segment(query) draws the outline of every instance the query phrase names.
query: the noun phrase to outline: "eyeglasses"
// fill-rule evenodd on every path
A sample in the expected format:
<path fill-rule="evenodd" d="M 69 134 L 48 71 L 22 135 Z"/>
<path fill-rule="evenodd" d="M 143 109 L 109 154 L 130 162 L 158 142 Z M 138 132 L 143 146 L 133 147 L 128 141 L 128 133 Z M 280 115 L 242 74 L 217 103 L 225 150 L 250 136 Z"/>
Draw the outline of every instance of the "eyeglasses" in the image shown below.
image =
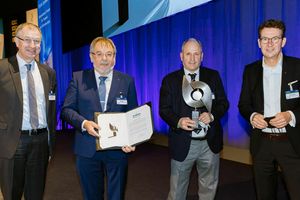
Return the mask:
<path fill-rule="evenodd" d="M 276 36 L 275 36 L 271 38 L 265 37 L 261 37 L 260 39 L 261 43 L 265 44 L 269 43 L 270 40 L 273 44 L 274 44 L 278 43 L 281 38 L 282 40 L 282 37 Z"/>
<path fill-rule="evenodd" d="M 16 38 L 20 39 L 20 40 L 29 45 L 30 44 L 33 42 L 35 46 L 36 45 L 37 46 L 41 44 L 41 40 L 28 38 L 23 38 L 16 36 Z"/>
<path fill-rule="evenodd" d="M 108 58 L 112 58 L 114 55 L 114 53 L 113 52 L 109 52 L 105 53 L 105 54 L 101 52 L 95 52 L 97 53 L 91 52 L 90 51 L 91 54 L 96 56 L 99 57 L 103 57 L 104 56 Z"/>

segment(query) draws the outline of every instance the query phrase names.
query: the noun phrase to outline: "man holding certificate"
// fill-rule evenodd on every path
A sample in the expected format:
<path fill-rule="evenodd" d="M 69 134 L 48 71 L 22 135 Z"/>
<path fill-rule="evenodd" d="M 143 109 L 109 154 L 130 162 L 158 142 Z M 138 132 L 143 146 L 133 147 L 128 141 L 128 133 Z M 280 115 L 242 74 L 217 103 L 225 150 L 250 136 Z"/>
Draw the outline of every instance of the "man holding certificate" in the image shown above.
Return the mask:
<path fill-rule="evenodd" d="M 124 198 L 124 192 L 128 162 L 126 153 L 134 151 L 136 147 L 128 146 L 121 147 L 121 150 L 110 150 L 96 151 L 96 138 L 101 137 L 98 133 L 97 129 L 101 131 L 101 127 L 93 121 L 95 112 L 126 112 L 138 106 L 134 80 L 129 76 L 113 69 L 115 64 L 116 56 L 116 48 L 112 40 L 101 37 L 96 37 L 92 42 L 90 46 L 90 58 L 94 68 L 74 73 L 68 88 L 61 114 L 62 119 L 74 126 L 76 130 L 74 150 L 76 155 L 76 162 L 77 168 L 80 178 L 84 199 L 104 199 L 104 183 L 106 181 L 107 189 L 108 199 L 115 200 Z M 104 176 L 108 178 L 104 181 Z"/>

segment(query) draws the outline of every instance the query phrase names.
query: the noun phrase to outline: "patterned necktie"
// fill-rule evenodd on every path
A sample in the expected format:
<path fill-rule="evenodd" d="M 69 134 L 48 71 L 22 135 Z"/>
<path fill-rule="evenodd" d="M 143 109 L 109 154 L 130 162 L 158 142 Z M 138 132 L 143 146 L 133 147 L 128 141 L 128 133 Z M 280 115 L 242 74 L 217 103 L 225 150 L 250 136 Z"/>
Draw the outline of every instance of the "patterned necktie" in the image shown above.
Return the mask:
<path fill-rule="evenodd" d="M 102 106 L 102 111 L 104 111 L 105 104 L 106 90 L 105 81 L 107 78 L 108 77 L 100 76 L 99 79 L 100 79 L 99 88 L 99 93 L 101 108 Z"/>
<path fill-rule="evenodd" d="M 191 77 L 191 82 L 195 81 L 196 76 L 197 74 L 196 73 L 190 74 L 192 73 L 187 74 Z"/>
<path fill-rule="evenodd" d="M 38 127 L 39 122 L 38 115 L 37 102 L 35 89 L 34 80 L 33 76 L 31 72 L 31 64 L 25 64 L 25 65 L 27 68 L 28 89 L 29 110 L 30 114 L 30 122 L 32 129 L 37 129 Z"/>

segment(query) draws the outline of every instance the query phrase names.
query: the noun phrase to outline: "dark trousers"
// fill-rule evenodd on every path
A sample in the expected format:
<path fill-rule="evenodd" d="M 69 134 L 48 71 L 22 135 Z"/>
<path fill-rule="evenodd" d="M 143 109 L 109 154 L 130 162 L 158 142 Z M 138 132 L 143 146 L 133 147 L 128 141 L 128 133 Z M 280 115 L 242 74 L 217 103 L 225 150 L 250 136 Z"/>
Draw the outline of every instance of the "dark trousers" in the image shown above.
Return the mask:
<path fill-rule="evenodd" d="M 47 168 L 49 155 L 48 144 L 48 136 L 47 131 L 38 135 L 33 136 L 25 135 L 21 135 L 19 143 L 15 154 L 13 158 L 14 165 L 13 170 L 12 196 L 12 200 L 20 200 L 22 196 L 24 190 L 24 196 L 26 200 L 42 200 L 44 191 L 46 175 Z"/>
<path fill-rule="evenodd" d="M 77 156 L 76 162 L 77 168 L 80 178 L 82 190 L 83 190 L 84 200 L 104 200 L 104 188 L 106 182 L 107 190 L 108 200 L 120 200 L 124 199 L 124 194 L 127 172 L 127 164 L 128 162 L 127 157 L 122 151 L 116 150 L 118 151 L 104 151 L 96 152 L 92 158 L 88 158 L 80 156 Z M 106 176 L 106 181 L 104 180 Z"/>
<path fill-rule="evenodd" d="M 280 166 L 286 185 L 291 200 L 300 200 L 300 193 L 299 189 L 300 183 L 300 157 L 295 151 L 288 140 L 282 141 L 271 141 L 266 138 L 262 139 L 260 148 L 257 154 L 253 158 L 253 162 L 255 182 L 256 186 L 257 198 L 259 200 L 277 200 L 277 194 L 278 166 Z"/>
<path fill-rule="evenodd" d="M 4 200 L 11 200 L 12 196 L 12 191 L 11 193 L 12 186 L 13 168 L 13 159 L 10 159 L 0 158 L 0 184 L 1 190 Z"/>

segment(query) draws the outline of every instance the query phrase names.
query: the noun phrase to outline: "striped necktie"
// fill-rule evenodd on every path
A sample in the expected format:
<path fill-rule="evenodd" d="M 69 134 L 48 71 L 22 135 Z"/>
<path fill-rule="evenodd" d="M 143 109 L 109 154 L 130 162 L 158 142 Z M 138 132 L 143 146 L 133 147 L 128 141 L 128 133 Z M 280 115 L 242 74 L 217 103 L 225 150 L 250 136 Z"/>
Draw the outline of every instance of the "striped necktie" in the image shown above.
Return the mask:
<path fill-rule="evenodd" d="M 102 108 L 102 112 L 103 110 L 104 112 L 105 104 L 106 90 L 105 81 L 107 78 L 108 77 L 100 76 L 99 78 L 100 80 L 99 87 L 99 91 L 100 103 Z"/>

